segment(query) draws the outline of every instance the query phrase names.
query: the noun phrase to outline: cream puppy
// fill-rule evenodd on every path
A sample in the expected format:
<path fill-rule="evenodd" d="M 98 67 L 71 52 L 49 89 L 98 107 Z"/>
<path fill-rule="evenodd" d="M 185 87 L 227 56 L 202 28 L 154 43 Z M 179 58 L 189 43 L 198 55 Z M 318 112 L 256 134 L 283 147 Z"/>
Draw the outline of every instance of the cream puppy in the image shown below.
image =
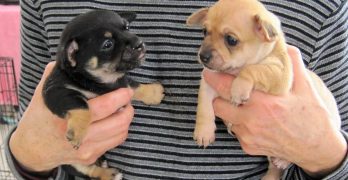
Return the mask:
<path fill-rule="evenodd" d="M 293 74 L 291 60 L 287 52 L 286 42 L 281 27 L 281 22 L 274 14 L 270 12 L 257 0 L 220 0 L 216 4 L 209 8 L 201 9 L 191 15 L 187 20 L 187 24 L 191 26 L 196 25 L 203 26 L 204 40 L 199 51 L 199 62 L 203 64 L 205 68 L 210 70 L 232 74 L 236 76 L 231 88 L 231 103 L 237 106 L 246 103 L 250 96 L 251 91 L 255 89 L 275 95 L 281 95 L 290 91 L 293 79 Z M 202 78 L 199 91 L 196 123 L 194 133 L 194 138 L 200 146 L 206 147 L 215 140 L 215 117 L 212 102 L 217 96 L 216 92 Z M 308 70 L 308 76 L 310 76 L 319 96 L 325 102 L 326 106 L 331 113 L 332 119 L 339 120 L 338 111 L 335 100 L 331 93 L 320 79 L 320 78 Z M 263 179 L 280 179 L 282 172 L 289 164 L 287 161 L 277 158 L 269 157 L 270 163 L 268 172 Z M 337 120 L 337 127 L 340 128 L 340 122 Z"/>

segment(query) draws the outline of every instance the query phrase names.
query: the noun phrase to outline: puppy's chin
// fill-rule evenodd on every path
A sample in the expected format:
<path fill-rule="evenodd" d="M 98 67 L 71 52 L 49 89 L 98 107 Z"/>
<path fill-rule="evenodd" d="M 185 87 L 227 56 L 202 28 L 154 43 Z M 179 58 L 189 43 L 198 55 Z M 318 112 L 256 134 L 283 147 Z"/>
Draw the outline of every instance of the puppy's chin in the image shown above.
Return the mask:
<path fill-rule="evenodd" d="M 145 61 L 145 51 L 143 51 L 139 54 L 138 59 L 138 61 L 142 62 Z"/>
<path fill-rule="evenodd" d="M 221 67 L 210 65 L 212 64 L 203 64 L 205 68 L 209 69 L 210 71 L 219 72 L 226 73 L 234 75 L 237 75 L 239 72 L 241 68 L 227 67 L 219 66 Z"/>
<path fill-rule="evenodd" d="M 134 69 L 140 66 L 141 65 L 140 61 L 135 61 L 137 62 L 129 62 L 121 63 L 117 66 L 116 71 L 117 72 L 123 72 L 123 73 Z"/>
<path fill-rule="evenodd" d="M 227 73 L 233 75 L 238 75 L 241 69 L 242 68 L 235 68 L 232 67 L 222 70 L 222 72 Z"/>
<path fill-rule="evenodd" d="M 122 59 L 116 68 L 116 71 L 119 72 L 126 72 L 134 69 L 140 66 L 145 60 L 145 50 L 144 50 L 134 54 L 133 54 L 130 56 L 123 56 Z"/>
<path fill-rule="evenodd" d="M 209 64 L 203 64 L 204 68 L 209 69 L 211 71 L 213 71 L 220 72 L 219 68 L 213 66 Z"/>

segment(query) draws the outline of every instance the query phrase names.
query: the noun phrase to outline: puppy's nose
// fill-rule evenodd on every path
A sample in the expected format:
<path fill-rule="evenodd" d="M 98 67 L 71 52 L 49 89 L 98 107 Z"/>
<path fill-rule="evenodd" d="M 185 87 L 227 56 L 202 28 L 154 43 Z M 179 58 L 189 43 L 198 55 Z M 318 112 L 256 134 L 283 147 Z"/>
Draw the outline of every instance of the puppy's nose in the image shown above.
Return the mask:
<path fill-rule="evenodd" d="M 207 63 L 211 60 L 212 56 L 213 55 L 209 52 L 203 52 L 199 54 L 200 58 L 200 59 L 203 63 Z"/>

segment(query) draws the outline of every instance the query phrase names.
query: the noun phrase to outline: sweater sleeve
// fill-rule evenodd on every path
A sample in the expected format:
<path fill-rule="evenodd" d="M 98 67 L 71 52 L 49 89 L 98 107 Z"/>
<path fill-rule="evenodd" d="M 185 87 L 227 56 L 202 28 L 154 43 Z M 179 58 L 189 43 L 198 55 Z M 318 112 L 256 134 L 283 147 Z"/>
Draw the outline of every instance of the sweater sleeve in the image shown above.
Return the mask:
<path fill-rule="evenodd" d="M 10 150 L 9 146 L 9 142 L 11 135 L 14 131 L 16 128 L 11 129 L 5 140 L 5 156 L 9 167 L 14 177 L 18 180 L 44 180 L 48 179 L 55 180 L 67 180 L 69 175 L 65 173 L 61 167 L 56 168 L 51 174 L 43 176 L 39 174 L 32 173 L 25 170 L 20 166 L 13 156 Z"/>
<path fill-rule="evenodd" d="M 314 180 L 314 178 L 312 178 L 308 175 L 299 167 L 295 165 L 293 165 L 288 168 L 288 170 L 284 173 L 283 178 L 283 179 L 290 180 Z M 323 178 L 321 179 L 328 180 L 337 180 L 348 179 L 348 154 L 346 154 L 345 158 L 340 166 L 335 171 Z M 342 134 L 343 134 L 347 142 L 348 142 L 348 133 L 342 130 Z"/>
<path fill-rule="evenodd" d="M 335 97 L 339 109 L 342 122 L 341 131 L 348 143 L 348 92 L 348 80 L 347 76 L 348 72 L 348 19 L 348 2 L 343 0 L 341 6 L 328 17 L 323 23 L 320 32 L 318 33 L 317 40 L 311 61 L 309 62 L 308 67 L 310 69 L 320 76 L 331 91 Z M 322 179 L 335 180 L 348 179 L 348 157 L 347 155 L 338 169 Z M 312 179 L 300 167 L 293 165 L 286 172 L 283 177 L 283 179 L 291 180 L 306 179 Z"/>

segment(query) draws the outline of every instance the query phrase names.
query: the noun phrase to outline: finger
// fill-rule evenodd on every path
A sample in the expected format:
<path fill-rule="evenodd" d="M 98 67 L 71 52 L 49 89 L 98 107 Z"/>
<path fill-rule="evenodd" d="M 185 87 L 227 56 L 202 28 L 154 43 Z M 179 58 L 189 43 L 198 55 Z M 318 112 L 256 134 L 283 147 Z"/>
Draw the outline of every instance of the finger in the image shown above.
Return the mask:
<path fill-rule="evenodd" d="M 228 101 L 221 98 L 216 98 L 213 103 L 214 111 L 215 115 L 223 120 L 226 126 L 230 123 L 233 125 L 239 124 L 240 123 L 239 121 L 241 117 L 240 116 L 243 110 L 240 108 L 233 105 Z"/>
<path fill-rule="evenodd" d="M 292 90 L 295 92 L 302 92 L 307 89 L 308 89 L 310 85 L 308 79 L 309 79 L 306 67 L 305 66 L 302 58 L 301 53 L 299 49 L 293 46 L 288 46 L 288 53 L 292 61 L 293 67 L 293 71 L 294 75 L 293 84 Z"/>
<path fill-rule="evenodd" d="M 252 155 L 268 155 L 271 153 L 270 152 L 267 147 L 269 146 L 263 146 L 268 144 L 263 138 L 257 135 L 252 135 L 254 134 L 250 132 L 250 130 L 243 125 L 235 125 L 234 127 L 233 125 L 231 131 L 234 132 L 235 137 L 237 138 L 240 143 L 242 148 L 247 154 Z"/>
<path fill-rule="evenodd" d="M 47 77 L 52 71 L 56 63 L 55 61 L 48 63 L 47 66 L 46 66 L 43 74 L 40 81 L 35 90 L 35 92 L 34 97 L 36 93 L 37 95 L 38 93 L 41 97 L 41 92 L 43 85 L 43 84 L 47 78 Z"/>
<path fill-rule="evenodd" d="M 220 95 L 218 96 L 225 98 L 223 99 L 229 100 L 231 96 L 230 93 L 231 85 L 234 78 L 234 76 L 224 73 L 220 73 L 211 71 L 206 69 L 203 70 L 203 74 L 204 80 Z"/>
<path fill-rule="evenodd" d="M 129 128 L 129 126 L 133 118 L 134 114 L 134 109 L 129 103 L 126 107 L 119 112 L 115 113 L 108 117 L 102 120 L 96 121 L 90 125 L 88 133 L 85 138 L 83 142 L 94 141 L 102 141 L 109 138 L 126 132 Z"/>
<path fill-rule="evenodd" d="M 92 121 L 103 119 L 109 116 L 117 111 L 121 108 L 128 104 L 130 102 L 133 95 L 133 91 L 129 88 L 122 88 L 117 90 L 116 90 L 97 97 L 88 101 L 89 109 L 90 107 L 91 117 Z"/>
<path fill-rule="evenodd" d="M 46 79 L 47 77 L 52 71 L 56 63 L 57 62 L 53 61 L 49 63 L 48 63 L 45 68 L 42 78 L 42 79 Z"/>
<path fill-rule="evenodd" d="M 90 142 L 85 144 L 80 147 L 78 151 L 74 151 L 77 152 L 72 160 L 71 164 L 73 164 L 77 162 L 85 165 L 89 165 L 94 163 L 97 159 L 107 151 L 112 149 L 120 145 L 125 142 L 126 138 L 128 137 L 128 133 L 126 131 L 125 133 L 112 137 L 109 138 L 103 141 L 95 142 Z"/>

